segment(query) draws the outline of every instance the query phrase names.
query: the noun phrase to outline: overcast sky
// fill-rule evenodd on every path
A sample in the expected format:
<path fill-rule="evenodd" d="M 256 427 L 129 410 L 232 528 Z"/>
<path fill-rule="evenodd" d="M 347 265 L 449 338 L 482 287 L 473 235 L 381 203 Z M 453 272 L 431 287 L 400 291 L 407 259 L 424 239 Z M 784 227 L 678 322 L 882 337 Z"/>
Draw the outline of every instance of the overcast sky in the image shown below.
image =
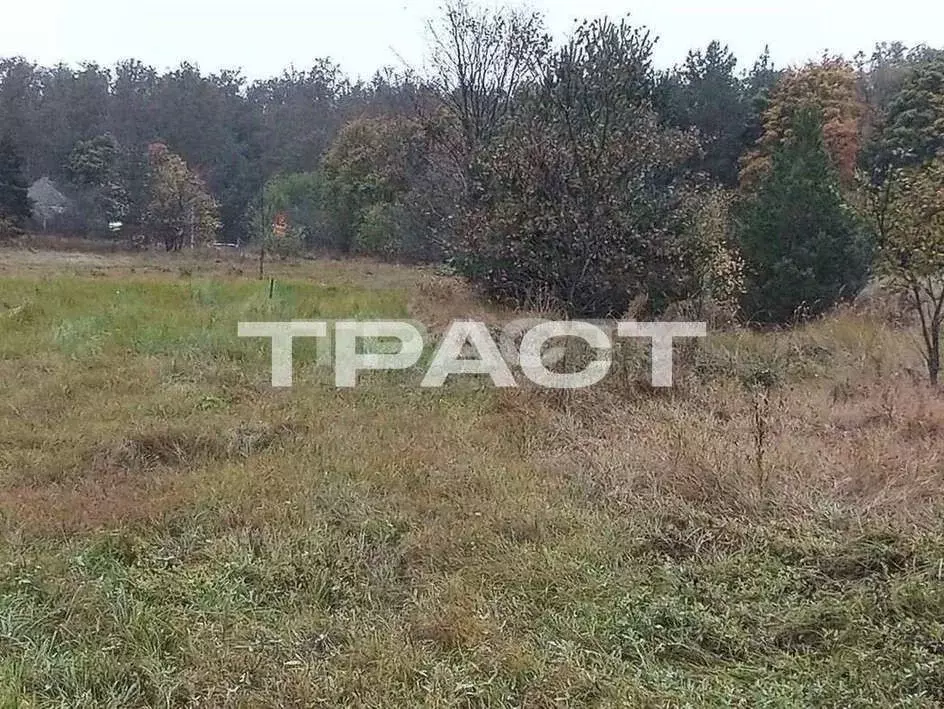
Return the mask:
<path fill-rule="evenodd" d="M 352 75 L 367 78 L 384 65 L 421 64 L 424 58 L 425 22 L 436 14 L 442 0 L 268 0 L 253 2 L 234 0 L 45 0 L 37 3 L 4 1 L 0 26 L 0 56 L 20 55 L 47 64 L 93 60 L 107 65 L 132 56 L 163 70 L 187 60 L 207 71 L 240 67 L 249 78 L 271 77 L 290 65 L 304 69 L 317 57 L 330 56 Z M 763 5 L 763 0 L 709 0 L 533 0 L 527 5 L 544 12 L 555 37 L 566 36 L 575 18 L 631 13 L 635 23 L 649 26 L 659 37 L 657 64 L 667 66 L 682 60 L 688 50 L 718 39 L 729 45 L 744 65 L 750 65 L 768 42 L 777 65 L 797 63 L 820 56 L 825 49 L 850 55 L 883 40 L 944 46 L 944 3 L 932 0 L 864 1 L 842 0 L 794 0 Z"/>

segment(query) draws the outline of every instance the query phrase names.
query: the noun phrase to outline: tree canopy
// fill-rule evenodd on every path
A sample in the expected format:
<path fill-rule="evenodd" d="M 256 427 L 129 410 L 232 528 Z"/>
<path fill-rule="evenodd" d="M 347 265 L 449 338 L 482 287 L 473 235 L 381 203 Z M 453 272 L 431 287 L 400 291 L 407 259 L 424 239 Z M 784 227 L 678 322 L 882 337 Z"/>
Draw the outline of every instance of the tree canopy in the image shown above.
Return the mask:
<path fill-rule="evenodd" d="M 0 198 L 7 230 L 29 219 L 24 186 L 42 177 L 50 178 L 70 206 L 67 214 L 45 214 L 41 226 L 81 234 L 101 234 L 120 221 L 127 235 L 153 240 L 172 250 L 217 239 L 431 261 L 458 272 L 491 298 L 555 308 L 572 316 L 621 314 L 629 304 L 644 301 L 653 316 L 678 303 L 723 303 L 757 321 L 787 323 L 822 312 L 840 299 L 855 297 L 868 275 L 874 234 L 887 255 L 894 231 L 876 219 L 875 205 L 902 230 L 923 218 L 900 190 L 909 183 L 928 196 L 941 186 L 935 165 L 944 146 L 944 57 L 939 49 L 889 42 L 851 58 L 826 56 L 799 66 L 776 67 L 767 52 L 741 62 L 718 40 L 691 50 L 678 66 L 662 70 L 653 66 L 654 34 L 628 17 L 576 22 L 568 37 L 550 37 L 542 13 L 450 0 L 428 27 L 428 62 L 419 68 L 382 69 L 368 81 L 352 81 L 328 58 L 252 82 L 236 69 L 207 73 L 187 63 L 163 72 L 133 59 L 108 67 L 93 63 L 44 67 L 21 58 L 0 59 L 0 131 L 10 136 L 0 156 Z"/>
<path fill-rule="evenodd" d="M 28 194 L 29 186 L 23 173 L 22 166 L 22 160 L 10 138 L 0 136 L 0 236 L 14 233 L 20 229 L 23 223 L 31 215 L 31 206 Z"/>

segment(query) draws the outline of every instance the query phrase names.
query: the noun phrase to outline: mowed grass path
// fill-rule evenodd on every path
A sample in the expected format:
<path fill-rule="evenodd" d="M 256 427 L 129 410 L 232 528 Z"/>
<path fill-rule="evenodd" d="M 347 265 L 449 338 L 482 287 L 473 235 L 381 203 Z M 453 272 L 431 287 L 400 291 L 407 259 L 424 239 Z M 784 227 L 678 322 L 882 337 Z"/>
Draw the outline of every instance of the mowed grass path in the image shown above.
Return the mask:
<path fill-rule="evenodd" d="M 580 475 L 544 462 L 555 433 L 524 393 L 495 391 L 471 380 L 439 390 L 419 390 L 420 372 L 369 375 L 357 390 L 334 390 L 330 371 L 315 367 L 312 343 L 297 344 L 296 387 L 271 390 L 268 342 L 236 338 L 239 320 L 408 317 L 416 294 L 408 279 L 332 278 L 333 265 L 313 263 L 279 280 L 271 300 L 263 282 L 237 275 L 124 274 L 120 277 L 46 273 L 0 278 L 0 706 L 125 707 L 145 706 L 598 707 L 645 706 L 938 706 L 944 699 L 944 595 L 940 538 L 934 530 L 911 533 L 815 523 L 785 527 L 741 516 L 672 518 L 663 510 L 635 514 L 589 487 Z"/>

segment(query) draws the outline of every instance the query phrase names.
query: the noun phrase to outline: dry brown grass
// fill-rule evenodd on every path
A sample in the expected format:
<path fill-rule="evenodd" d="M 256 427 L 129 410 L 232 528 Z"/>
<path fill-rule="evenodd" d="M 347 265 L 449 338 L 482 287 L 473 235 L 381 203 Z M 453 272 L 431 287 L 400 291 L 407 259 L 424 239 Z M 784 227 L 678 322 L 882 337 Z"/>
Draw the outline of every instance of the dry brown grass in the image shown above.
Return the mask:
<path fill-rule="evenodd" d="M 481 318 L 496 328 L 519 314 L 481 305 L 464 285 L 426 270 L 330 260 L 272 262 L 281 284 L 273 299 L 238 261 L 139 255 L 82 263 L 74 257 L 7 250 L 0 305 L 0 706 L 76 706 L 935 706 L 944 700 L 942 546 L 942 398 L 920 381 L 910 332 L 877 313 L 845 312 L 788 333 L 718 332 L 702 344 L 679 348 L 677 389 L 655 393 L 642 382 L 645 348 L 624 347 L 613 380 L 586 392 L 495 391 L 481 382 L 457 381 L 438 391 L 419 391 L 420 372 L 369 375 L 354 391 L 335 391 L 326 372 L 300 364 L 292 391 L 271 390 L 266 345 L 235 340 L 235 322 L 244 317 L 415 317 L 436 332 L 454 318 Z M 771 373 L 770 410 L 758 404 L 757 372 Z M 758 466 L 757 421 L 764 422 L 763 455 Z"/>
<path fill-rule="evenodd" d="M 921 379 L 918 349 L 911 346 L 909 332 L 891 329 L 872 318 L 846 313 L 788 335 L 723 334 L 696 359 L 733 361 L 732 352 L 752 346 L 761 350 L 755 361 L 736 363 L 720 374 L 708 367 L 708 377 L 693 371 L 699 364 L 683 357 L 677 366 L 678 388 L 669 392 L 652 392 L 641 382 L 567 395 L 533 393 L 528 407 L 543 406 L 551 428 L 551 451 L 539 453 L 547 464 L 573 472 L 590 491 L 633 510 L 680 505 L 707 513 L 798 519 L 844 518 L 855 524 L 882 522 L 904 529 L 938 524 L 944 508 L 944 398 Z M 784 371 L 770 390 L 751 385 L 744 375 L 763 361 Z M 770 341 L 780 337 L 793 339 L 786 346 L 766 351 Z M 831 343 L 826 359 L 813 364 L 807 359 L 822 355 L 822 342 Z"/>

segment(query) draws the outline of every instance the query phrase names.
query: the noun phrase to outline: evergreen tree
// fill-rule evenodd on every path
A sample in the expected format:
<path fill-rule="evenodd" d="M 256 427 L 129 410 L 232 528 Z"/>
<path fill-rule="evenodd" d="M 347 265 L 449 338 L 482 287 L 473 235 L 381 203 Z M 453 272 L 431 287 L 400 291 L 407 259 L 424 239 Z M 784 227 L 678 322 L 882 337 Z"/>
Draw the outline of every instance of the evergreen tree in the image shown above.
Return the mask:
<path fill-rule="evenodd" d="M 23 175 L 22 166 L 22 160 L 13 143 L 8 137 L 2 137 L 0 141 L 0 235 L 17 231 L 21 228 L 23 223 L 31 214 L 31 206 L 28 194 L 28 183 Z"/>
<path fill-rule="evenodd" d="M 743 257 L 747 267 L 747 289 L 744 305 L 745 313 L 756 322 L 787 324 L 796 319 L 818 315 L 843 299 L 854 297 L 865 284 L 871 259 L 871 243 L 864 228 L 842 198 L 839 177 L 824 144 L 821 115 L 813 108 L 802 111 L 797 117 L 793 135 L 773 154 L 771 169 L 757 190 L 741 207 L 738 223 Z"/>
<path fill-rule="evenodd" d="M 900 91 L 892 99 L 885 121 L 877 135 L 877 139 L 866 157 L 873 174 L 873 179 L 880 184 L 891 169 L 909 166 L 927 165 L 939 154 L 944 153 L 944 56 L 938 55 L 916 66 L 908 77 Z"/>
<path fill-rule="evenodd" d="M 745 126 L 749 119 L 751 107 L 744 90 L 744 86 L 735 73 L 737 60 L 727 47 L 713 40 L 704 51 L 690 51 L 683 64 L 662 77 L 656 96 L 657 106 L 666 120 L 679 129 L 697 129 L 703 152 L 692 166 L 695 170 L 706 173 L 725 186 L 735 186 L 738 181 L 738 159 L 748 144 L 744 141 Z"/>
<path fill-rule="evenodd" d="M 776 68 L 771 59 L 769 46 L 765 46 L 764 52 L 758 58 L 751 69 L 744 78 L 742 84 L 745 100 L 749 106 L 745 123 L 742 127 L 742 143 L 746 145 L 754 145 L 760 140 L 764 133 L 764 117 L 770 105 L 771 93 L 784 74 L 784 70 Z"/>

